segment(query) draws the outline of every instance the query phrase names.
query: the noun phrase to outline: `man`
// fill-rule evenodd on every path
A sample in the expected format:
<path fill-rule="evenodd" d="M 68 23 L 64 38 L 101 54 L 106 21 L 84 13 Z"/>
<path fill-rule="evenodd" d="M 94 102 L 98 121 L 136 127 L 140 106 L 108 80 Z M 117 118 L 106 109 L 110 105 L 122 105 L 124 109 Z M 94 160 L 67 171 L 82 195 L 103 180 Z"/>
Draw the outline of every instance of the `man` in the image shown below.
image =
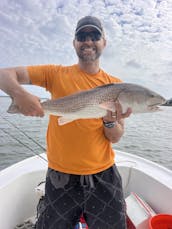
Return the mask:
<path fill-rule="evenodd" d="M 128 109 L 126 113 L 122 114 L 122 109 L 120 103 L 115 103 L 116 112 L 114 113 L 107 111 L 107 115 L 101 119 L 97 119 L 77 120 L 63 126 L 58 125 L 56 116 L 51 115 L 49 121 L 47 133 L 47 145 L 48 169 L 46 181 L 46 192 L 43 207 L 39 215 L 36 225 L 36 229 L 73 229 L 79 220 L 81 215 L 83 215 L 88 225 L 89 229 L 126 229 L 125 214 L 125 206 L 122 189 L 121 178 L 114 163 L 114 154 L 111 144 L 118 142 L 124 132 L 124 118 L 128 117 L 131 113 L 131 109 Z M 21 113 L 25 115 L 42 117 L 44 113 L 37 97 L 27 92 L 20 84 L 31 84 L 38 85 L 45 88 L 50 92 L 53 99 L 65 96 L 73 93 L 77 91 L 89 89 L 104 84 L 121 82 L 121 80 L 111 76 L 100 69 L 99 63 L 99 59 L 106 44 L 104 31 L 101 23 L 97 17 L 87 16 L 78 21 L 75 33 L 73 44 L 78 57 L 78 64 L 70 66 L 52 65 L 32 66 L 1 69 L 0 74 L 0 87 L 13 98 L 19 108 Z"/>

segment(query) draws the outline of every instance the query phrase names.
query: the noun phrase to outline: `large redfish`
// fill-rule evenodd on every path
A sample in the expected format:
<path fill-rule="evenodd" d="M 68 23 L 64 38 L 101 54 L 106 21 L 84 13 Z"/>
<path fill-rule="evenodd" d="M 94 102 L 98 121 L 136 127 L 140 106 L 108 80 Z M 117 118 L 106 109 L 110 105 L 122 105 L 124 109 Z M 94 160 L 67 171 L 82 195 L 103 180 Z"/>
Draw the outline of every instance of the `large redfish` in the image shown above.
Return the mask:
<path fill-rule="evenodd" d="M 139 85 L 128 83 L 113 83 L 95 87 L 95 88 L 79 92 L 57 99 L 48 100 L 41 103 L 43 109 L 46 113 L 59 116 L 58 121 L 59 125 L 63 125 L 73 121 L 79 119 L 100 118 L 106 115 L 107 110 L 114 111 L 115 107 L 114 104 L 117 100 L 121 105 L 124 113 L 129 107 L 132 109 L 132 113 L 141 113 L 158 111 L 159 107 L 158 106 L 163 104 L 167 101 L 163 97 L 155 92 L 148 89 Z M 8 109 L 8 113 L 19 113 L 19 111 L 14 103 Z"/>

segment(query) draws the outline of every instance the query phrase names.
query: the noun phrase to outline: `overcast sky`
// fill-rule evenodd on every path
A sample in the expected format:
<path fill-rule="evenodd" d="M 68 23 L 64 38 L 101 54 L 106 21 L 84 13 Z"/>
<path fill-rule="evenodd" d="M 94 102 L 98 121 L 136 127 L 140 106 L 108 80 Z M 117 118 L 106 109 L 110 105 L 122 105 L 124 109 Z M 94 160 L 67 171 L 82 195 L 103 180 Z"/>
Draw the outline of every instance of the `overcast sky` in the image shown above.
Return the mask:
<path fill-rule="evenodd" d="M 69 65 L 77 62 L 77 58 L 72 44 L 73 36 L 77 21 L 82 17 L 88 15 L 96 16 L 100 18 L 105 28 L 107 41 L 107 46 L 101 59 L 101 67 L 106 71 L 113 75 L 118 77 L 127 82 L 137 83 L 148 87 L 162 94 L 167 98 L 172 98 L 172 0 L 0 0 L 0 67 L 39 64 L 49 64 L 47 63 Z"/>

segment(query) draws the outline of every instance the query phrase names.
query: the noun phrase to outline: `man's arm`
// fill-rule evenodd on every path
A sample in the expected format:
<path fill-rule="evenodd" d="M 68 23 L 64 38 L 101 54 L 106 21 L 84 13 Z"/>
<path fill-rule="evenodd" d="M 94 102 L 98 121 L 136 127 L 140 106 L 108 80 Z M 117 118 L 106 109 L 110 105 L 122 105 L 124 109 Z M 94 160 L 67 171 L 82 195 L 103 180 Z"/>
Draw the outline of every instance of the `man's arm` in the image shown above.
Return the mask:
<path fill-rule="evenodd" d="M 32 116 L 39 116 L 43 117 L 44 113 L 40 104 L 39 99 L 38 97 L 31 94 L 24 89 L 21 85 L 22 84 L 30 84 L 30 81 L 28 72 L 26 67 L 16 67 L 14 68 L 8 68 L 0 69 L 0 89 L 4 91 L 6 93 L 11 96 L 22 114 Z"/>
<path fill-rule="evenodd" d="M 107 114 L 104 118 L 103 116 L 104 128 L 104 134 L 107 139 L 111 142 L 114 143 L 118 142 L 124 133 L 124 119 L 128 117 L 129 117 L 132 112 L 132 111 L 129 107 L 128 110 L 127 109 L 126 113 L 122 113 L 122 109 L 121 105 L 117 102 L 115 105 L 115 108 L 116 112 L 107 111 Z M 114 127 L 108 128 L 109 127 L 105 127 L 109 125 L 105 123 L 109 123 L 114 122 Z"/>

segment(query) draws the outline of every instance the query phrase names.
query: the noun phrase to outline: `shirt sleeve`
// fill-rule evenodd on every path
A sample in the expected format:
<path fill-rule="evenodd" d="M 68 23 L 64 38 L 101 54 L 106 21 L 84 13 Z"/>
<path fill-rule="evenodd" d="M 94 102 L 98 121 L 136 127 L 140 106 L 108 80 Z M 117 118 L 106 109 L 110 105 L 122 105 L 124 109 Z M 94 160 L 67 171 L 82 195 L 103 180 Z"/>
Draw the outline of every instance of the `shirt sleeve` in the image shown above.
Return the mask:
<path fill-rule="evenodd" d="M 115 76 L 111 76 L 110 74 L 111 83 L 123 83 L 123 81 L 119 78 Z"/>
<path fill-rule="evenodd" d="M 54 78 L 58 76 L 59 68 L 61 67 L 58 65 L 38 65 L 34 66 L 28 66 L 27 68 L 30 80 L 33 85 L 38 85 L 36 86 L 44 87 L 47 91 L 51 91 L 54 79 Z"/>

